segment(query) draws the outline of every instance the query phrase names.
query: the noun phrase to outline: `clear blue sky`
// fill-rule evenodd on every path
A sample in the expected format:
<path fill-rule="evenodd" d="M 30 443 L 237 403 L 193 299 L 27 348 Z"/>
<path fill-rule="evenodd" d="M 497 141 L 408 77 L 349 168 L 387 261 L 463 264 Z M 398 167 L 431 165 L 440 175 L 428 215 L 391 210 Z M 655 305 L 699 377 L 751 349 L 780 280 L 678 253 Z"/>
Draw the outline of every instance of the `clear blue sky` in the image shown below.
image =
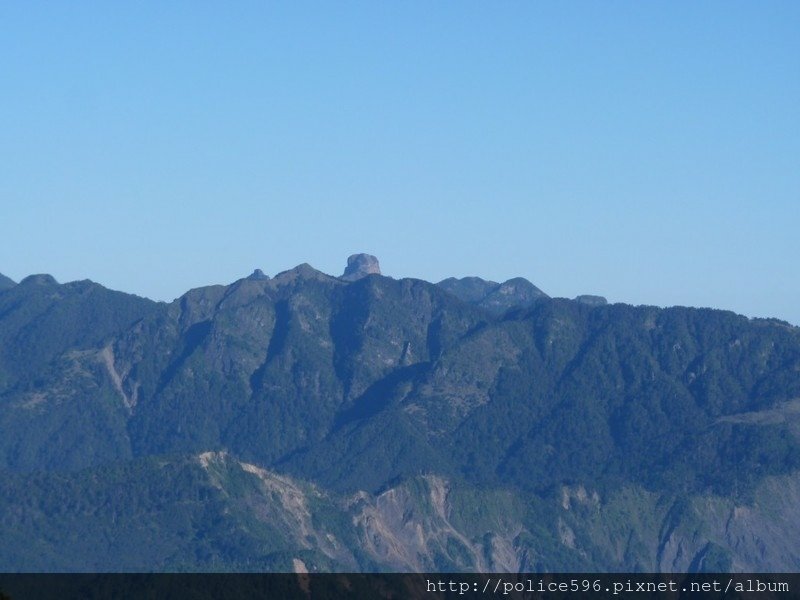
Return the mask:
<path fill-rule="evenodd" d="M 379 256 L 386 275 L 433 280 L 473 274 L 497 280 L 523 275 L 552 295 L 603 294 L 611 300 L 640 304 L 709 306 L 800 322 L 800 2 L 425 2 L 5 2 L 0 7 L 0 271 L 17 280 L 33 272 L 50 272 L 61 281 L 88 278 L 117 289 L 167 301 L 198 285 L 232 282 L 258 266 L 270 275 L 305 261 L 326 272 L 340 274 L 348 254 L 362 250 Z"/>

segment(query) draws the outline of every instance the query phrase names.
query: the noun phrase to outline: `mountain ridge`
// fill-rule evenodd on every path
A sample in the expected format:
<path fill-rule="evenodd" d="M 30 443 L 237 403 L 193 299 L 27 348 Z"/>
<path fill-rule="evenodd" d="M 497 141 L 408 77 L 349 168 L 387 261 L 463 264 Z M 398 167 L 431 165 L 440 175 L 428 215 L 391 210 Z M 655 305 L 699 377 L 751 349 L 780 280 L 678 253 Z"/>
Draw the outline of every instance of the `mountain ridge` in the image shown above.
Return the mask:
<path fill-rule="evenodd" d="M 7 514 L 49 504 L 46 493 L 85 495 L 85 507 L 122 472 L 138 473 L 124 495 L 132 506 L 147 506 L 149 522 L 173 541 L 178 533 L 165 519 L 171 510 L 192 522 L 190 539 L 169 549 L 184 568 L 287 569 L 296 558 L 311 570 L 434 569 L 652 570 L 736 565 L 768 570 L 800 566 L 800 547 L 790 539 L 793 501 L 800 506 L 800 413 L 793 409 L 800 394 L 800 329 L 775 320 L 758 320 L 711 309 L 641 307 L 548 297 L 524 279 L 499 284 L 475 278 L 440 284 L 368 274 L 349 283 L 303 264 L 269 278 L 248 276 L 226 286 L 196 287 L 170 303 L 158 303 L 84 282 L 29 281 L 0 292 L 0 472 L 8 475 L 0 505 Z M 56 517 L 43 507 L 36 518 L 0 527 L 3 535 L 29 535 L 33 549 L 69 524 L 100 539 L 117 539 L 129 560 L 157 569 L 177 566 L 145 550 L 142 530 L 126 542 L 116 537 L 112 519 L 97 529 L 73 510 Z M 174 464 L 184 499 L 172 504 L 147 503 L 137 490 L 164 488 L 157 464 Z M 51 546 L 42 568 L 73 570 L 100 564 L 94 551 L 69 549 L 70 561 L 58 561 L 58 546 Z M 178 465 L 200 464 L 203 455 L 226 472 L 223 496 L 210 493 L 210 476 Z M 255 482 L 236 474 L 242 469 L 279 494 L 269 502 L 261 492 L 227 504 Z M 771 513 L 762 511 L 765 490 L 779 481 L 784 494 Z M 287 516 L 286 502 L 305 502 L 310 521 Z M 211 525 L 230 513 L 238 543 Z M 311 546 L 303 539 L 311 521 L 324 525 Z M 759 541 L 765 552 L 737 541 L 742 534 Z M 502 290 L 508 307 L 484 302 Z M 733 529 L 725 524 L 733 515 L 751 515 Z M 629 524 L 615 515 L 626 511 L 639 516 Z M 364 497 L 357 512 L 345 499 Z M 0 566 L 19 565 L 7 554 Z M 339 540 L 334 552 L 325 531 Z M 422 531 L 422 545 L 409 532 Z"/>
<path fill-rule="evenodd" d="M 15 286 L 17 283 L 10 278 L 0 273 L 0 292 Z"/>

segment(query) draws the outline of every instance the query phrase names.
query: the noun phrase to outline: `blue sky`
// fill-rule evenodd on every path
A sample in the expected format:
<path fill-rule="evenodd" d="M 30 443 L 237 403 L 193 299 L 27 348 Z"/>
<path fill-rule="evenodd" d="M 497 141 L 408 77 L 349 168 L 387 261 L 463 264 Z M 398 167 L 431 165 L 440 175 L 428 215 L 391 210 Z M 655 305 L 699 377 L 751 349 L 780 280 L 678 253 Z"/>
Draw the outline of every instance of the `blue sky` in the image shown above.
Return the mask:
<path fill-rule="evenodd" d="M 0 203 L 0 272 L 18 280 L 33 272 L 50 272 L 61 281 L 88 278 L 113 288 L 168 301 L 194 286 L 230 282 L 258 267 L 271 274 L 303 262 L 339 275 L 349 253 L 363 251 L 378 255 L 386 275 L 437 280 L 450 276 L 476 275 L 499 280 L 522 275 L 556 297 L 595 293 L 633 304 L 710 306 L 800 322 L 800 2 L 420 2 L 52 3 L 10 2 L 0 5 Z"/>

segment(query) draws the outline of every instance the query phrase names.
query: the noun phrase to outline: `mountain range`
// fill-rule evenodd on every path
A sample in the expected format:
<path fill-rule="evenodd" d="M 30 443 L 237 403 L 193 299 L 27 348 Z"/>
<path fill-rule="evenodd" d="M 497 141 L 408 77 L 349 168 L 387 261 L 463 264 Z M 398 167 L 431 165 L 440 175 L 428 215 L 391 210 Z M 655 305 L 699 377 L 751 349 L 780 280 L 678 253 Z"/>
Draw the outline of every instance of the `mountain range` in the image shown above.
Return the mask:
<path fill-rule="evenodd" d="M 431 282 L 382 276 L 375 256 L 353 255 L 343 277 L 330 276 L 304 264 L 270 277 L 258 270 L 234 283 L 193 289 L 171 303 L 156 302 L 83 281 L 60 284 L 48 275 L 32 275 L 17 283 L 0 275 L 0 538 L 0 571 L 800 571 L 800 329 L 777 319 L 752 319 L 721 310 L 608 304 L 603 297 L 552 298 L 523 278 L 497 283 L 474 277 Z"/>

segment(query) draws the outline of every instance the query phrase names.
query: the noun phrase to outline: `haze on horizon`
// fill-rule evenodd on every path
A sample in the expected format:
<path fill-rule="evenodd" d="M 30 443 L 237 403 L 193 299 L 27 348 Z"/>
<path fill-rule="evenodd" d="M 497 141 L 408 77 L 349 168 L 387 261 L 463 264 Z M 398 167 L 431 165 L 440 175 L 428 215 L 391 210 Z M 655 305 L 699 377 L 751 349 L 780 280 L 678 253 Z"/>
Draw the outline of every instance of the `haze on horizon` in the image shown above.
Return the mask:
<path fill-rule="evenodd" d="M 800 35 L 800 4 L 776 1 L 763 3 L 402 3 L 263 5 L 245 2 L 229 6 L 145 2 L 133 7 L 90 2 L 69 6 L 11 2 L 1 7 L 0 66 L 5 85 L 0 100 L 0 199 L 0 272 L 18 281 L 30 273 L 50 272 L 60 281 L 89 278 L 111 288 L 168 301 L 195 286 L 230 282 L 259 267 L 271 275 L 304 262 L 338 276 L 351 252 L 375 253 L 386 275 L 430 280 L 475 275 L 498 281 L 521 275 L 552 296 L 603 295 L 615 303 L 708 306 L 800 324 Z"/>

